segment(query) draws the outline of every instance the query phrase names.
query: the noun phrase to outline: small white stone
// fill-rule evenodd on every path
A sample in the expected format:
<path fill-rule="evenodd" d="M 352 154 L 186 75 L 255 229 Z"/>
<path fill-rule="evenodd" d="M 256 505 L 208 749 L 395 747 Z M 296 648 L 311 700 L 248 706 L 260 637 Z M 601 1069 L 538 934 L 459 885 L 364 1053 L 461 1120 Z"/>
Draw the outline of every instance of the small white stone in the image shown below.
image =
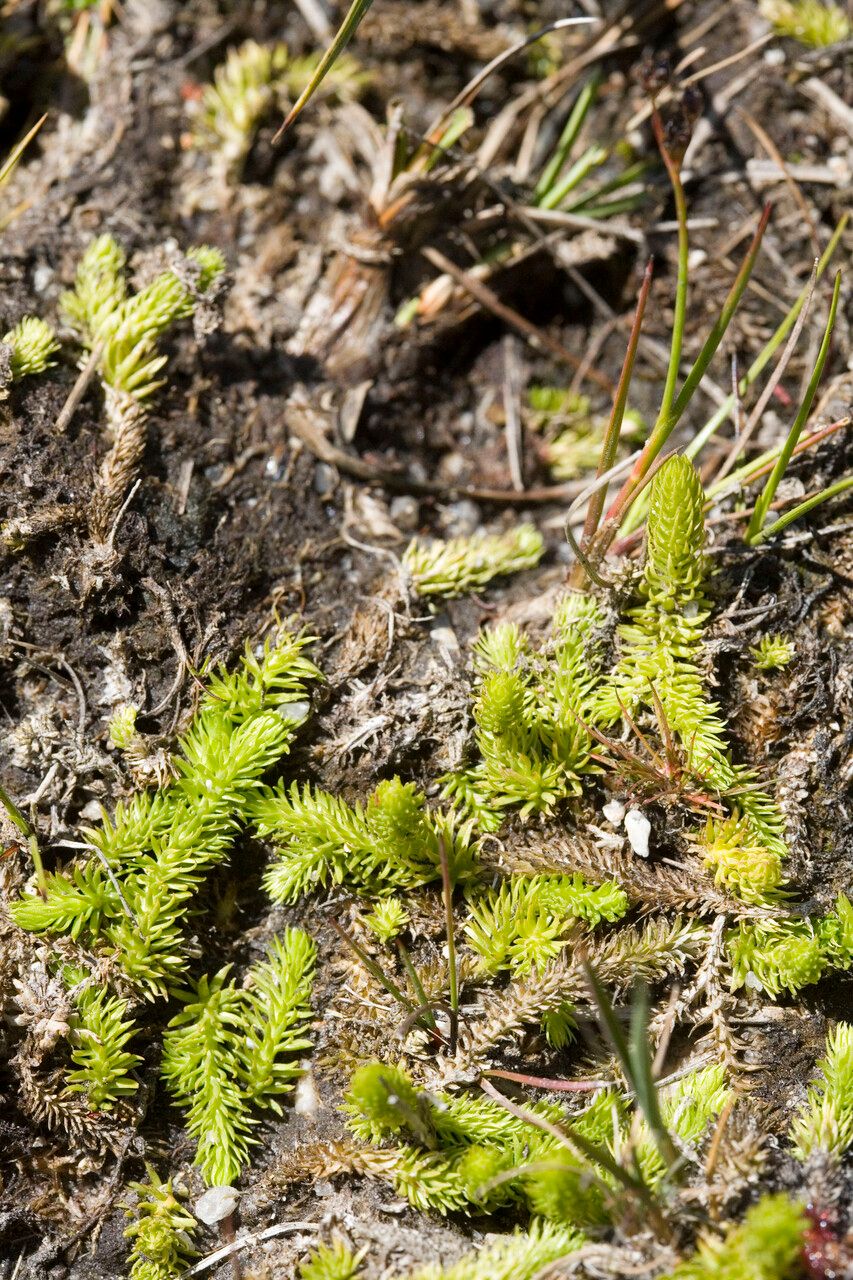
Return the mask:
<path fill-rule="evenodd" d="M 41 294 L 45 292 L 50 288 L 55 276 L 54 270 L 46 264 L 42 264 L 35 268 L 33 272 L 32 281 L 34 292 Z"/>
<path fill-rule="evenodd" d="M 200 1197 L 195 1206 L 195 1214 L 205 1225 L 212 1226 L 217 1224 L 232 1214 L 236 1207 L 239 1197 L 237 1189 L 229 1185 L 211 1187 Z"/>
<path fill-rule="evenodd" d="M 284 704 L 280 708 L 280 714 L 284 720 L 298 724 L 304 721 L 309 715 L 311 708 L 310 702 L 306 700 L 299 700 Z"/>
<path fill-rule="evenodd" d="M 632 809 L 626 814 L 624 822 L 626 833 L 633 852 L 638 856 L 646 859 L 649 855 L 649 841 L 651 830 L 651 825 L 647 817 L 639 809 Z"/>
<path fill-rule="evenodd" d="M 606 820 L 615 826 L 621 825 L 625 817 L 626 811 L 625 806 L 619 799 L 612 799 L 603 806 L 602 812 Z"/>
<path fill-rule="evenodd" d="M 320 1108 L 320 1100 L 310 1067 L 298 1079 L 295 1090 L 293 1109 L 296 1114 L 301 1115 L 311 1121 L 315 1121 Z"/>
<path fill-rule="evenodd" d="M 744 986 L 750 990 L 759 991 L 763 991 L 763 987 L 757 976 L 749 969 L 744 976 Z"/>

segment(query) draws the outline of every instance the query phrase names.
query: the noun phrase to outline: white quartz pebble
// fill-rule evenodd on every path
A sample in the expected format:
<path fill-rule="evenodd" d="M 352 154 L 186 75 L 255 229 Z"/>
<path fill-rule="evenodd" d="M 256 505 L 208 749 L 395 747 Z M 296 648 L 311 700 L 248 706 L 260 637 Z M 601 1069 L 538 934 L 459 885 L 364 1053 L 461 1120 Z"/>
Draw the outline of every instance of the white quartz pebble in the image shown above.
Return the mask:
<path fill-rule="evenodd" d="M 208 1226 L 213 1226 L 227 1218 L 235 1210 L 239 1197 L 239 1192 L 233 1187 L 229 1185 L 211 1187 L 200 1197 L 195 1206 L 195 1216 Z"/>
<path fill-rule="evenodd" d="M 630 809 L 625 817 L 625 830 L 633 852 L 638 856 L 646 859 L 649 855 L 649 839 L 651 831 L 651 825 L 647 817 L 638 809 Z"/>
<path fill-rule="evenodd" d="M 625 806 L 619 799 L 612 799 L 603 806 L 603 815 L 607 821 L 616 826 L 620 826 L 624 819 L 626 811 Z"/>

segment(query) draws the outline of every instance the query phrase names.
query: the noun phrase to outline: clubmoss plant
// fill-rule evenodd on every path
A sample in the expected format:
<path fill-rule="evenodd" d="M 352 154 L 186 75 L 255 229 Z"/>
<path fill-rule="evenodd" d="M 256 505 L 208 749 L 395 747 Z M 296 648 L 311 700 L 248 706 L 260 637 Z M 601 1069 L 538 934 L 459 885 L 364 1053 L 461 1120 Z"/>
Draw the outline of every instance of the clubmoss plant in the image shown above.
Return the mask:
<path fill-rule="evenodd" d="M 61 303 L 66 319 L 85 350 L 98 352 L 97 362 L 105 397 L 107 427 L 112 443 L 97 475 L 90 524 L 95 543 L 106 543 L 129 485 L 135 475 L 144 450 L 147 401 L 164 381 L 159 377 L 168 359 L 158 351 L 157 340 L 176 323 L 192 315 L 203 298 L 211 296 L 226 267 L 220 251 L 205 246 L 190 250 L 184 259 L 160 274 L 135 294 L 129 295 L 125 273 L 126 255 L 111 235 L 101 235 L 89 245 L 79 265 L 73 290 L 62 296 Z"/>
<path fill-rule="evenodd" d="M 619 627 L 621 654 L 612 683 L 601 691 L 598 708 L 607 722 L 660 709 L 668 729 L 683 752 L 691 773 L 703 784 L 711 799 L 725 798 L 731 814 L 710 819 L 699 839 L 717 882 L 727 884 L 742 896 L 759 899 L 773 893 L 782 880 L 781 862 L 786 854 L 782 813 L 748 771 L 731 763 L 726 728 L 717 706 L 705 693 L 701 669 L 703 634 L 710 610 L 705 593 L 703 490 L 694 466 L 682 455 L 667 460 L 653 479 L 645 544 L 645 563 L 637 591 L 639 603 L 628 610 L 629 621 Z"/>
<path fill-rule="evenodd" d="M 767 634 L 761 637 L 757 645 L 749 649 L 754 665 L 758 670 L 765 671 L 780 669 L 788 665 L 793 659 L 795 655 L 794 645 L 789 637 L 779 634 Z"/>
<path fill-rule="evenodd" d="M 274 109 L 288 59 L 288 50 L 285 44 L 264 45 L 248 39 L 244 44 L 230 48 L 225 61 L 216 68 L 212 83 L 204 87 L 193 121 L 193 143 L 212 154 L 220 180 L 230 184 L 239 180 L 258 125 Z"/>
<path fill-rule="evenodd" d="M 344 1108 L 350 1129 L 359 1140 L 375 1144 L 391 1139 L 408 1139 L 388 1152 L 376 1171 L 390 1177 L 399 1193 L 406 1196 L 414 1206 L 442 1214 L 462 1210 L 472 1213 L 494 1210 L 509 1204 L 523 1205 L 550 1218 L 565 1219 L 565 1206 L 571 1198 L 575 1216 L 585 1221 L 602 1221 L 602 1190 L 585 1167 L 555 1137 L 508 1113 L 492 1099 L 476 1095 L 430 1095 L 415 1088 L 406 1072 L 376 1063 L 364 1065 L 354 1074 Z M 613 1099 L 602 1094 L 574 1123 L 587 1138 L 603 1142 L 613 1133 Z M 554 1124 L 566 1118 L 562 1108 L 551 1103 L 534 1104 L 532 1115 Z M 553 1165 L 566 1175 L 559 1207 L 552 1184 Z"/>
<path fill-rule="evenodd" d="M 55 363 L 51 358 L 59 349 L 59 344 L 52 329 L 46 322 L 35 316 L 26 316 L 0 339 L 0 395 L 5 394 L 8 383 L 43 372 Z"/>
<path fill-rule="evenodd" d="M 311 1253 L 308 1259 L 300 1264 L 298 1272 L 298 1280 L 357 1280 L 363 1273 L 361 1262 L 365 1252 L 354 1253 L 341 1239 L 336 1239 L 330 1244 L 320 1244 Z"/>
<path fill-rule="evenodd" d="M 839 1023 L 829 1033 L 826 1040 L 825 1057 L 818 1063 L 819 1077 L 809 1092 L 806 1100 L 795 1115 L 790 1132 L 794 1153 L 799 1160 L 806 1161 L 815 1156 L 838 1161 L 853 1142 L 853 1024 Z"/>
<path fill-rule="evenodd" d="M 280 1110 L 279 1096 L 291 1090 L 300 1070 L 297 1058 L 311 1043 L 305 1033 L 310 1014 L 310 999 L 316 953 L 314 943 L 299 929 L 288 929 L 282 938 L 274 940 L 266 960 L 250 969 L 247 988 L 228 981 L 229 965 L 210 978 L 202 977 L 194 988 L 180 995 L 185 1007 L 172 1020 L 164 1033 L 162 1072 L 174 1100 L 187 1110 L 187 1128 L 198 1144 L 195 1162 L 209 1185 L 230 1185 L 247 1163 L 257 1121 L 252 1107 Z"/>
<path fill-rule="evenodd" d="M 656 1195 L 669 1171 L 659 1153 L 658 1142 L 641 1123 L 630 1145 L 631 1109 L 629 1101 L 614 1090 L 602 1089 L 585 1108 L 570 1117 L 561 1105 L 542 1101 L 522 1110 L 478 1094 L 436 1095 L 417 1090 L 405 1071 L 376 1063 L 363 1065 L 354 1075 L 344 1108 L 351 1130 L 359 1140 L 375 1144 L 391 1139 L 397 1142 L 392 1159 L 372 1163 L 366 1154 L 366 1169 L 390 1178 L 413 1205 L 443 1214 L 462 1209 L 472 1214 L 516 1204 L 563 1227 L 599 1227 L 619 1216 L 619 1192 L 629 1185 L 647 1199 Z M 728 1096 L 721 1065 L 693 1072 L 661 1094 L 662 1118 L 687 1159 L 695 1162 L 695 1148 Z"/>
<path fill-rule="evenodd" d="M 785 991 L 795 994 L 803 987 L 818 982 L 825 972 L 834 969 L 847 970 L 853 963 L 853 906 L 844 895 L 838 895 L 834 912 L 815 919 L 793 918 L 743 922 L 728 934 L 727 947 L 732 973 L 732 989 L 743 987 L 762 990 L 773 998 Z"/>
<path fill-rule="evenodd" d="M 581 794 L 583 776 L 598 770 L 592 758 L 593 741 L 587 727 L 595 721 L 599 658 L 595 639 L 600 613 L 592 599 L 571 595 L 556 609 L 549 638 L 538 652 L 515 624 L 504 624 L 481 634 L 474 651 L 476 675 L 474 707 L 475 740 L 480 759 L 473 766 L 445 779 L 445 794 L 464 812 L 474 817 L 483 831 L 496 831 L 507 808 L 518 808 L 522 817 L 551 812 L 561 800 Z"/>
<path fill-rule="evenodd" d="M 76 1069 L 67 1074 L 67 1093 L 83 1093 L 92 1111 L 112 1111 L 122 1098 L 137 1092 L 138 1082 L 130 1073 L 143 1060 L 126 1047 L 138 1029 L 132 1020 L 126 1018 L 128 1003 L 102 989 L 97 991 L 90 987 L 82 991 L 77 998 L 77 1012 L 71 1023 L 71 1057 Z"/>
<path fill-rule="evenodd" d="M 532 525 L 524 524 L 500 534 L 477 533 L 469 536 L 461 536 L 445 542 L 426 543 L 418 539 L 412 540 L 403 557 L 403 565 L 415 593 L 423 597 L 455 598 L 483 587 L 495 578 L 535 567 L 544 553 L 544 543 L 541 535 Z"/>
<path fill-rule="evenodd" d="M 129 1189 L 137 1194 L 137 1203 L 126 1211 L 133 1220 L 123 1233 L 131 1242 L 130 1264 L 130 1280 L 174 1280 L 185 1270 L 197 1253 L 191 1240 L 198 1227 L 195 1218 L 180 1201 L 171 1180 L 163 1182 L 150 1165 L 146 1165 L 148 1179 L 146 1183 L 129 1183 Z"/>
<path fill-rule="evenodd" d="M 681 1264 L 660 1280 L 793 1280 L 801 1274 L 801 1258 L 804 1236 L 808 1223 L 802 1206 L 783 1195 L 767 1195 L 749 1209 L 742 1223 L 730 1226 L 722 1239 L 707 1237 L 693 1257 Z"/>
<path fill-rule="evenodd" d="M 848 39 L 853 31 L 853 23 L 842 7 L 831 0 L 759 0 L 759 7 L 762 14 L 773 26 L 777 35 L 797 39 L 800 43 L 816 48 L 822 48 Z"/>
<path fill-rule="evenodd" d="M 235 671 L 210 674 L 206 692 L 174 759 L 179 778 L 168 787 L 137 794 L 100 825 L 83 833 L 98 854 L 89 861 L 46 876 L 43 895 L 26 896 L 11 906 L 12 915 L 21 927 L 39 932 L 60 932 L 112 951 L 128 978 L 148 998 L 164 996 L 181 981 L 191 959 L 186 919 L 192 900 L 209 869 L 225 859 L 267 769 L 287 753 L 296 727 L 305 715 L 308 684 L 320 675 L 304 653 L 310 638 L 284 632 L 275 644 L 267 644 L 259 658 L 248 649 Z"/>
<path fill-rule="evenodd" d="M 483 971 L 492 976 L 504 970 L 520 976 L 535 968 L 541 970 L 563 950 L 568 940 L 566 935 L 573 924 L 581 921 L 592 927 L 603 921 L 616 922 L 628 910 L 628 898 L 617 884 L 609 881 L 597 886 L 588 885 L 580 875 L 547 875 L 513 876 L 497 889 L 469 893 L 469 917 L 464 929 L 468 943 L 479 957 Z"/>
<path fill-rule="evenodd" d="M 136 723 L 138 708 L 132 704 L 124 704 L 115 711 L 110 719 L 108 727 L 108 734 L 111 744 L 120 750 L 126 750 L 137 736 Z"/>
<path fill-rule="evenodd" d="M 537 1218 L 526 1232 L 517 1231 L 466 1255 L 459 1261 L 446 1268 L 434 1263 L 413 1273 L 405 1280 L 534 1280 L 551 1264 L 579 1249 L 585 1242 L 585 1237 L 579 1232 Z"/>
<path fill-rule="evenodd" d="M 385 896 L 432 882 L 440 877 L 440 846 L 442 842 L 447 850 L 454 882 L 468 878 L 473 872 L 476 847 L 470 822 L 457 822 L 452 815 L 426 809 L 425 797 L 412 783 L 404 784 L 397 777 L 380 783 L 366 804 L 349 805 L 331 794 L 294 783 L 263 790 L 251 804 L 252 817 L 259 834 L 277 845 L 277 859 L 266 872 L 265 886 L 275 902 L 290 903 L 305 893 L 330 884 L 344 884 L 368 896 Z"/>
<path fill-rule="evenodd" d="M 409 915 L 401 900 L 394 897 L 390 897 L 375 904 L 372 910 L 364 916 L 364 922 L 374 936 L 381 942 L 386 944 L 398 936 L 406 927 L 409 921 Z"/>

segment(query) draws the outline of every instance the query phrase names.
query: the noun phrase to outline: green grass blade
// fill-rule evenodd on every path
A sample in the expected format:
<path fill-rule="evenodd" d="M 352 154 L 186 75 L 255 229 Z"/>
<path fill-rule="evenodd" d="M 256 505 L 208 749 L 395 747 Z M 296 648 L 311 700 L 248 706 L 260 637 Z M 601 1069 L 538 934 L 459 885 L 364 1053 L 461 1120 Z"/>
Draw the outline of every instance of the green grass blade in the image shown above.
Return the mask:
<path fill-rule="evenodd" d="M 752 272 L 769 219 L 770 205 L 764 209 L 752 241 L 726 299 L 719 317 L 699 353 L 667 418 L 661 412 L 636 464 L 610 509 L 608 517 L 616 516 L 630 507 L 619 529 L 623 536 L 631 532 L 644 519 L 645 509 L 642 504 L 634 504 L 639 483 L 661 451 L 685 410 L 719 345 L 738 306 Z"/>
<path fill-rule="evenodd" d="M 602 201 L 602 197 L 640 180 L 649 171 L 650 165 L 648 161 L 643 160 L 627 167 L 620 173 L 602 183 L 580 196 L 578 200 L 564 206 L 566 212 L 586 213 L 589 207 Z"/>
<path fill-rule="evenodd" d="M 767 366 L 792 329 L 811 291 L 811 280 L 803 288 L 787 314 L 740 381 L 738 385 L 738 395 L 743 397 Z M 730 415 L 736 405 L 736 396 L 732 393 L 723 402 L 708 421 L 683 451 L 689 457 L 694 460 L 703 447 Z M 849 214 L 845 213 L 839 221 L 818 263 L 815 280 L 820 280 L 833 256 L 849 219 Z"/>
<path fill-rule="evenodd" d="M 646 267 L 615 399 L 602 446 L 596 477 L 599 481 L 615 464 L 621 428 L 627 403 L 635 358 L 641 332 L 644 314 L 652 281 L 653 261 L 651 258 Z M 584 552 L 588 552 L 599 525 L 606 498 L 606 487 L 602 484 L 590 498 L 586 514 L 581 546 Z"/>
<path fill-rule="evenodd" d="M 671 427 L 677 424 L 684 412 L 727 330 L 736 309 L 745 290 L 753 269 L 770 216 L 771 208 L 768 204 L 764 209 L 750 247 L 727 297 L 720 315 L 698 355 L 673 405 Z"/>
<path fill-rule="evenodd" d="M 4 187 L 10 179 L 21 157 L 29 144 L 39 131 L 47 118 L 45 113 L 32 127 L 27 133 L 22 140 L 18 142 L 0 166 L 0 188 Z"/>
<path fill-rule="evenodd" d="M 276 141 L 294 122 L 313 96 L 320 84 L 347 46 L 372 4 L 374 0 L 353 0 L 332 42 L 324 54 L 310 80 L 292 108 L 288 113 L 272 141 Z"/>
<path fill-rule="evenodd" d="M 551 190 L 579 134 L 591 106 L 596 96 L 600 81 L 600 73 L 595 73 L 582 89 L 572 109 L 552 155 L 541 176 L 533 192 L 533 203 L 539 205 Z"/>
<path fill-rule="evenodd" d="M 764 528 L 753 540 L 753 545 L 757 545 L 782 531 L 799 518 L 824 502 L 848 490 L 853 487 L 853 476 L 847 476 L 808 499 L 799 504 L 770 525 Z"/>
<path fill-rule="evenodd" d="M 552 189 L 538 203 L 545 210 L 558 208 L 568 194 L 577 187 L 590 172 L 605 162 L 608 154 L 605 148 L 594 144 L 586 150 Z"/>
<path fill-rule="evenodd" d="M 841 273 L 837 272 L 835 280 L 830 310 L 822 342 L 806 392 L 782 450 L 756 504 L 745 536 L 748 543 L 753 544 L 762 531 L 768 511 L 780 482 L 785 473 L 813 403 L 828 355 L 836 317 L 841 283 Z"/>
<path fill-rule="evenodd" d="M 654 1076 L 648 1036 L 649 1008 L 647 987 L 640 985 L 635 994 L 632 1010 L 629 1050 L 632 1067 L 632 1084 L 638 1105 L 643 1114 L 665 1167 L 670 1171 L 679 1163 L 679 1154 L 666 1127 L 661 1113 L 658 1088 Z"/>
<path fill-rule="evenodd" d="M 673 323 L 669 360 L 665 384 L 654 434 L 670 420 L 680 362 L 685 324 L 688 287 L 688 265 L 689 241 L 686 200 L 680 173 L 680 166 L 672 156 L 666 144 L 663 126 L 659 113 L 655 108 L 653 115 L 653 123 L 655 138 L 669 177 L 673 193 L 678 229 L 678 261 Z"/>

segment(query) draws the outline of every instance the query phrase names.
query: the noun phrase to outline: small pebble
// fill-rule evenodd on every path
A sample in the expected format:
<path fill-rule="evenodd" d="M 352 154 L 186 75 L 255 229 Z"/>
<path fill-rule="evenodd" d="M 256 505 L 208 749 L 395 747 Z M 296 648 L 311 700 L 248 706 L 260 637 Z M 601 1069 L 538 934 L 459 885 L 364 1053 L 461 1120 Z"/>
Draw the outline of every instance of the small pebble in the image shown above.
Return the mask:
<path fill-rule="evenodd" d="M 295 1090 L 293 1109 L 295 1113 L 313 1121 L 317 1118 L 320 1107 L 320 1099 L 316 1089 L 313 1074 L 309 1067 L 298 1079 Z"/>
<path fill-rule="evenodd" d="M 420 521 L 420 505 L 414 497 L 402 495 L 395 498 L 390 502 L 389 514 L 392 521 L 399 529 L 410 532 L 416 530 Z"/>
<path fill-rule="evenodd" d="M 445 507 L 442 513 L 442 520 L 444 527 L 444 532 L 447 537 L 468 536 L 472 534 L 481 526 L 481 513 L 476 503 L 469 499 L 462 499 Z"/>
<path fill-rule="evenodd" d="M 296 724 L 303 722 L 309 715 L 312 706 L 308 700 L 297 700 L 283 705 L 279 708 L 279 712 L 283 719 Z"/>
<path fill-rule="evenodd" d="M 619 799 L 612 799 L 603 806 L 603 814 L 607 821 L 616 826 L 620 826 L 625 817 L 626 811 L 625 806 Z"/>
<path fill-rule="evenodd" d="M 335 488 L 337 484 L 338 478 L 336 470 L 326 463 L 320 462 L 316 464 L 314 472 L 314 488 L 316 493 L 322 497 L 330 494 Z"/>
<path fill-rule="evenodd" d="M 195 1206 L 195 1214 L 205 1225 L 212 1226 L 222 1221 L 234 1212 L 239 1198 L 239 1192 L 231 1185 L 211 1187 L 200 1197 Z"/>
<path fill-rule="evenodd" d="M 42 264 L 34 269 L 32 277 L 32 285 L 35 293 L 40 294 L 46 292 L 53 282 L 55 274 L 52 268 L 46 264 Z"/>
<path fill-rule="evenodd" d="M 649 855 L 649 841 L 651 830 L 651 825 L 647 817 L 639 809 L 632 809 L 626 814 L 624 822 L 626 833 L 633 852 L 638 856 L 646 859 Z"/>

